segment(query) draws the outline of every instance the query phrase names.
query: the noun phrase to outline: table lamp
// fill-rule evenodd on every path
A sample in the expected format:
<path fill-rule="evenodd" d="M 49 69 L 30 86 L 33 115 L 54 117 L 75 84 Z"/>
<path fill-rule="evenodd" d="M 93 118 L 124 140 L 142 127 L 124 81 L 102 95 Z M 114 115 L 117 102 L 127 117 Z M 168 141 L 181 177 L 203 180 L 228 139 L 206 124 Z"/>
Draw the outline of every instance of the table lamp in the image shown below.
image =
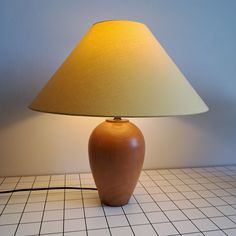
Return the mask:
<path fill-rule="evenodd" d="M 124 20 L 110 20 L 99 22 L 94 24 L 48 82 L 31 104 L 30 108 L 37 111 L 68 115 L 104 117 L 115 117 L 112 119 L 108 119 L 96 127 L 90 136 L 88 148 L 90 165 L 100 199 L 105 205 L 118 206 L 127 204 L 133 192 L 140 174 L 144 160 L 145 146 L 144 138 L 140 130 L 128 120 L 121 118 L 140 117 L 156 117 L 184 115 L 206 112 L 208 108 L 161 46 L 153 35 L 145 25 L 139 22 Z"/>

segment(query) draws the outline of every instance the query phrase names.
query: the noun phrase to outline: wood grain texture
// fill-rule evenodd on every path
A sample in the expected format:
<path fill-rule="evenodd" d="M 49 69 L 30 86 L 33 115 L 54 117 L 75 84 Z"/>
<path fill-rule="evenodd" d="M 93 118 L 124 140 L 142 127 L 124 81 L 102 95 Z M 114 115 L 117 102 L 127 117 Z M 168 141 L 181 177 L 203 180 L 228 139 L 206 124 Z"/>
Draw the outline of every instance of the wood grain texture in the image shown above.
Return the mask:
<path fill-rule="evenodd" d="M 139 129 L 133 124 L 127 120 L 106 120 L 106 121 L 97 126 L 92 133 L 89 140 L 89 159 L 91 168 L 99 194 L 101 200 L 104 204 L 112 206 L 120 206 L 128 203 L 136 185 L 141 171 L 144 159 L 145 147 L 144 137 Z"/>

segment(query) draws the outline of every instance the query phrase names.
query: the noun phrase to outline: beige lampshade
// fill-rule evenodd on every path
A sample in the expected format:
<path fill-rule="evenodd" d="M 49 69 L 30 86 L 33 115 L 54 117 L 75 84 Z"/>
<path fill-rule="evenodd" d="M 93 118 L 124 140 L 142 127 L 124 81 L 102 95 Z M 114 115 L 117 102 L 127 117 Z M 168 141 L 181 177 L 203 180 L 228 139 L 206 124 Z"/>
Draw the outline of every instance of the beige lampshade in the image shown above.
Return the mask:
<path fill-rule="evenodd" d="M 30 106 L 31 109 L 44 112 L 73 115 L 90 116 L 99 116 L 112 117 L 116 116 L 125 117 L 145 117 L 166 116 L 185 115 L 206 112 L 208 108 L 183 75 L 153 35 L 145 25 L 138 22 L 122 20 L 113 20 L 95 23 L 56 72 L 35 99 Z"/>

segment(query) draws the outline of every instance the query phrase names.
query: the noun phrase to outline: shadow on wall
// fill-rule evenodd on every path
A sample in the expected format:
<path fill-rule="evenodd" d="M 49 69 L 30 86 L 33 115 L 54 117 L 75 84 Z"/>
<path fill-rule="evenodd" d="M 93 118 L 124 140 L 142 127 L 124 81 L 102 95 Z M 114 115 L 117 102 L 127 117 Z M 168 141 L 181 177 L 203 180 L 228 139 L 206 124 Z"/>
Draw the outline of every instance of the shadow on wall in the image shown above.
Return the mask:
<path fill-rule="evenodd" d="M 34 98 L 42 87 L 50 77 L 52 73 L 50 69 L 51 64 L 49 63 L 41 69 L 41 73 L 37 73 L 37 71 L 35 71 L 35 67 L 40 67 L 39 63 L 30 63 L 26 61 L 16 63 L 12 63 L 5 61 L 0 66 L 0 70 L 2 75 L 0 79 L 1 83 L 0 90 L 0 130 L 4 129 L 11 125 L 19 122 L 25 119 L 32 118 L 40 114 L 39 113 L 31 111 L 28 107 Z M 54 67 L 57 65 L 53 65 Z M 11 65 L 12 67 L 8 66 Z"/>
<path fill-rule="evenodd" d="M 218 139 L 225 143 L 225 141 L 230 142 L 235 142 L 236 128 L 236 101 L 225 96 L 224 98 L 222 95 L 221 99 L 213 99 L 209 98 L 205 99 L 209 107 L 209 111 L 205 114 L 193 115 L 190 120 L 188 116 L 184 117 L 178 117 L 178 120 L 183 123 L 203 129 L 205 133 L 207 133 L 213 137 Z"/>
<path fill-rule="evenodd" d="M 23 120 L 37 116 L 39 113 L 36 112 L 32 112 L 28 107 L 29 106 L 33 96 L 33 90 L 30 83 L 28 86 L 23 87 L 17 86 L 14 84 L 8 83 L 8 86 L 6 87 L 3 86 L 1 89 L 0 112 L 0 130 L 4 129 L 10 126 Z M 3 84 L 5 84 L 4 82 L 8 82 L 7 81 L 3 81 Z"/>
<path fill-rule="evenodd" d="M 14 104 L 8 104 L 8 108 L 2 109 L 1 109 L 0 124 L 0 131 L 5 129 L 12 125 L 13 125 L 26 119 L 33 118 L 41 114 L 38 114 L 40 113 L 30 111 L 27 107 L 27 104 L 26 106 L 22 105 L 23 104 L 19 102 L 19 105 L 17 102 Z"/>

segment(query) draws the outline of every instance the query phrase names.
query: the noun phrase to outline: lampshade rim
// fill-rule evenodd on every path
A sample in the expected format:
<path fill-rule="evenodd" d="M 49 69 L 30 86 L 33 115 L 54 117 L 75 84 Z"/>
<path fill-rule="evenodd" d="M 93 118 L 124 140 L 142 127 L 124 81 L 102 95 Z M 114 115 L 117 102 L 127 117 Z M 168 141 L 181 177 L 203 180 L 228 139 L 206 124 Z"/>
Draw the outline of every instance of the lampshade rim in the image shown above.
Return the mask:
<path fill-rule="evenodd" d="M 139 21 L 134 20 L 122 19 L 109 19 L 111 20 L 106 20 L 98 21 L 92 24 L 94 25 L 102 23 L 110 22 L 111 21 L 115 21 L 120 22 L 118 21 L 123 22 L 131 22 L 140 24 L 145 25 L 145 24 Z"/>
<path fill-rule="evenodd" d="M 150 118 L 167 117 L 173 117 L 184 116 L 188 116 L 192 115 L 201 114 L 206 112 L 209 111 L 209 108 L 206 104 L 206 109 L 201 111 L 192 112 L 180 114 L 160 115 L 132 115 L 119 115 L 121 114 L 107 115 L 106 114 L 102 115 L 80 114 L 61 112 L 57 112 L 47 111 L 35 108 L 30 106 L 29 105 L 28 108 L 34 111 L 51 114 L 63 115 L 76 116 L 81 116 L 86 117 L 84 116 L 91 117 L 114 117 L 131 118 Z"/>
<path fill-rule="evenodd" d="M 30 106 L 32 110 L 48 113 L 79 116 L 104 117 L 167 117 L 197 114 L 205 112 L 208 110 L 207 106 L 204 102 L 191 86 L 154 36 L 143 23 L 137 21 L 112 19 L 98 22 L 94 24 L 103 24 L 92 27 L 81 41 L 73 50 L 70 54 L 37 96 Z"/>

